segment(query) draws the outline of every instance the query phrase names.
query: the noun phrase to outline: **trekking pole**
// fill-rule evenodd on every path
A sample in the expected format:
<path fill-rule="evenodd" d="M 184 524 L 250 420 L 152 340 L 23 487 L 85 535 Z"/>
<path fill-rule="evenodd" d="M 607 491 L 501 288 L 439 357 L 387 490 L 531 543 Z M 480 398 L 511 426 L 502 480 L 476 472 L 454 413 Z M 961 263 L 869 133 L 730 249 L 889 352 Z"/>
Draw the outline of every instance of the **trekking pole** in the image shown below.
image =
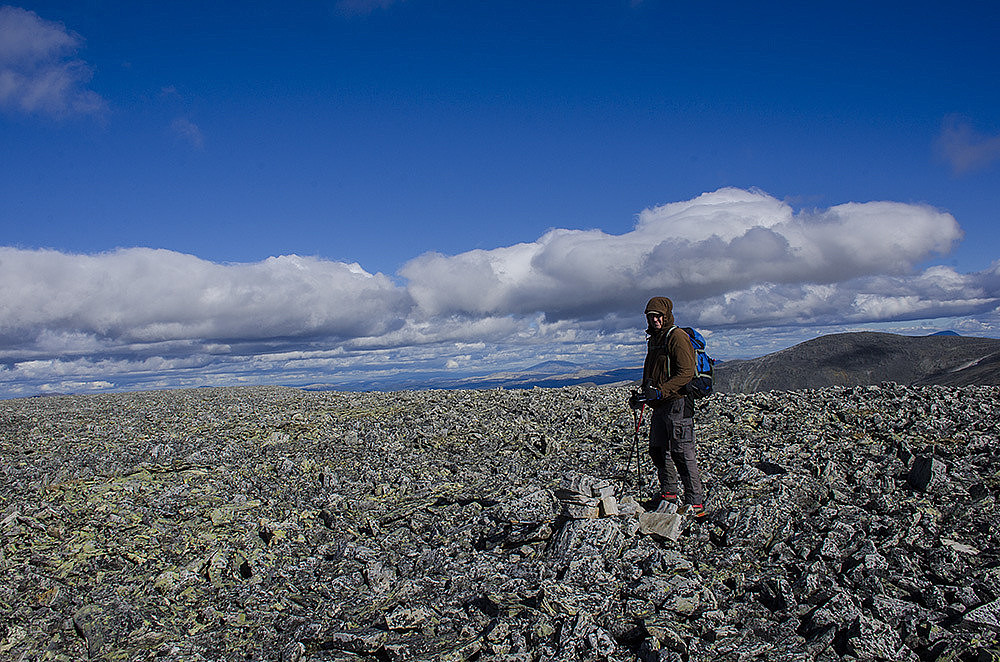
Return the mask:
<path fill-rule="evenodd" d="M 623 487 L 629 482 L 628 475 L 627 475 L 631 465 L 633 454 L 635 451 L 635 445 L 633 445 L 628 447 L 629 453 L 625 464 L 625 468 L 621 476 L 622 483 Z M 633 420 L 635 420 L 634 417 L 634 410 L 633 413 Z"/>
<path fill-rule="evenodd" d="M 636 459 L 637 488 L 641 496 L 643 487 L 641 465 L 642 461 L 639 445 L 639 432 L 642 422 L 642 413 L 644 409 L 644 404 L 639 408 L 633 408 L 632 411 L 635 425 L 634 430 L 634 448 Z"/>

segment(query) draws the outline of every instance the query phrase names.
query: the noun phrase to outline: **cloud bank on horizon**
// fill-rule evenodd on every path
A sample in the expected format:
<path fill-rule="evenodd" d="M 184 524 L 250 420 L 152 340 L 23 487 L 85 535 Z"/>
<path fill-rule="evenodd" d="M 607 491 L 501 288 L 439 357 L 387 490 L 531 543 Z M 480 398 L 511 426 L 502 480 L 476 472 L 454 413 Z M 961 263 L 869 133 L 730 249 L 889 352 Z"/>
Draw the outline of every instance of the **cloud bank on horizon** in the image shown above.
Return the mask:
<path fill-rule="evenodd" d="M 673 297 L 679 320 L 711 332 L 715 353 L 724 359 L 762 354 L 776 348 L 753 340 L 757 328 L 785 327 L 807 337 L 825 327 L 947 318 L 976 332 L 995 332 L 1000 302 L 1000 261 L 981 273 L 963 274 L 929 260 L 947 253 L 963 236 L 955 217 L 928 206 L 890 202 L 849 203 L 818 210 L 799 210 L 761 191 L 727 188 L 641 211 L 632 230 L 616 236 L 599 230 L 552 229 L 533 241 L 452 255 L 429 253 L 412 258 L 395 278 L 352 264 L 290 254 L 247 264 L 218 264 L 168 250 L 126 248 L 90 255 L 0 247 L 0 392 L 8 397 L 44 392 L 274 382 L 292 384 L 329 382 L 373 388 L 402 372 L 431 374 L 446 370 L 484 373 L 522 361 L 569 358 L 606 366 L 629 364 L 641 350 L 642 305 L 650 295 Z"/>

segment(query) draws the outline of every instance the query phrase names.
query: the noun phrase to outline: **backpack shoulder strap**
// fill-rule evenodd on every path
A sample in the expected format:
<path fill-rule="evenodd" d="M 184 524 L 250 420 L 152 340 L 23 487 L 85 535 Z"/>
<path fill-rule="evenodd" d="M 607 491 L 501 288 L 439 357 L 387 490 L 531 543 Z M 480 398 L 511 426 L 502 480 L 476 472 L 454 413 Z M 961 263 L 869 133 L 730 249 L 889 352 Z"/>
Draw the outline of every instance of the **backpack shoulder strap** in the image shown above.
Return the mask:
<path fill-rule="evenodd" d="M 672 369 L 670 353 L 667 350 L 667 345 L 670 336 L 675 330 L 679 328 L 677 325 L 672 325 L 662 337 L 664 353 L 666 357 L 667 367 L 667 374 L 668 378 L 672 377 Z"/>

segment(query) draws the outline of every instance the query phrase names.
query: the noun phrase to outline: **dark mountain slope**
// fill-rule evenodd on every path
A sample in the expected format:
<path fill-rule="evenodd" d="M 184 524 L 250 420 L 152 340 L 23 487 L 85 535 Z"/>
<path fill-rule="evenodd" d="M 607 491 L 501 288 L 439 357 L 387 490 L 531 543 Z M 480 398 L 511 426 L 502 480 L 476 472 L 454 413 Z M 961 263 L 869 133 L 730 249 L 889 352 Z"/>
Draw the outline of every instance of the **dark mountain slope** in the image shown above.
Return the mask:
<path fill-rule="evenodd" d="M 726 362 L 718 365 L 715 372 L 716 389 L 721 392 L 745 392 L 866 385 L 889 381 L 907 385 L 1000 385 L 1000 340 L 946 335 L 915 337 L 873 332 L 861 332 L 827 335 L 757 359 Z"/>

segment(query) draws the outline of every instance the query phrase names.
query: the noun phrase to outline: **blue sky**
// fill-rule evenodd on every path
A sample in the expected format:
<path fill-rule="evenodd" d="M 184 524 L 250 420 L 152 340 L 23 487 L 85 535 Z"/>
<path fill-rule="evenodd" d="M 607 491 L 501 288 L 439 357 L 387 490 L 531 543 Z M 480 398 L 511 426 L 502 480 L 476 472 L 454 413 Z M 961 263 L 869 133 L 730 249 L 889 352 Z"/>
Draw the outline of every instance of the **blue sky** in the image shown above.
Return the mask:
<path fill-rule="evenodd" d="M 720 359 L 760 355 L 824 333 L 869 328 L 916 334 L 950 327 L 968 335 L 1000 336 L 1000 233 L 995 229 L 1000 199 L 1000 8 L 993 2 L 773 3 L 630 1 L 498 3 L 401 0 L 129 3 L 78 0 L 0 4 L 0 395 L 266 382 L 372 388 L 515 368 L 555 358 L 601 368 L 639 363 L 642 351 L 642 304 L 653 294 L 673 297 L 680 321 L 703 327 Z"/>

